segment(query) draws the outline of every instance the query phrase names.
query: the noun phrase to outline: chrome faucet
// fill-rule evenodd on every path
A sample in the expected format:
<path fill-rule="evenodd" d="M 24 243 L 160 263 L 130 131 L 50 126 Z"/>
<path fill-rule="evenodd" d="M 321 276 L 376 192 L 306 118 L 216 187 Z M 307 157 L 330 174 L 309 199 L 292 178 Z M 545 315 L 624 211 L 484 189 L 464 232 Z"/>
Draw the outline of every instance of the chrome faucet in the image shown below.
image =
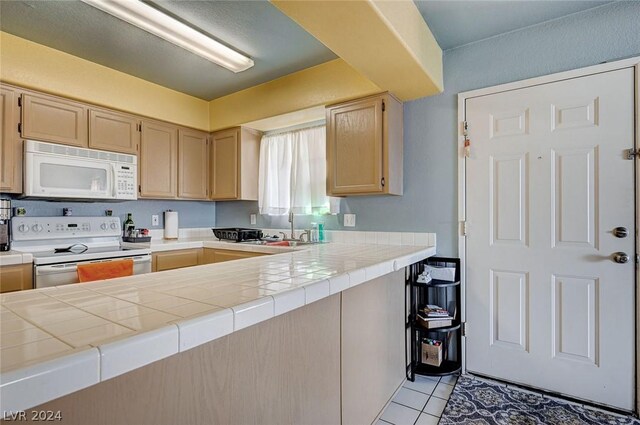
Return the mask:
<path fill-rule="evenodd" d="M 293 240 L 297 239 L 295 238 L 294 221 L 294 216 L 293 212 L 290 212 L 288 221 L 291 223 L 291 233 L 290 238 Z"/>
<path fill-rule="evenodd" d="M 291 231 L 289 239 L 285 232 L 279 232 L 282 236 L 283 240 L 295 241 L 302 242 L 311 242 L 311 232 L 308 230 L 302 231 L 299 238 L 295 237 L 294 214 L 290 211 L 288 220 L 291 224 Z M 304 239 L 306 234 L 306 240 Z"/>

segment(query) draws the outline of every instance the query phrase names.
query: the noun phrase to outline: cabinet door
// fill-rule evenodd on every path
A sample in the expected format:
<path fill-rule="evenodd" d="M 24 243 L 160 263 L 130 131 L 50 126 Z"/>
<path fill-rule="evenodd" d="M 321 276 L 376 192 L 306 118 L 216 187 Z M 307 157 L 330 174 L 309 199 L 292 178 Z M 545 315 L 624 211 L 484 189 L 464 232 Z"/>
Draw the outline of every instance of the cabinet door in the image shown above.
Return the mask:
<path fill-rule="evenodd" d="M 216 262 L 215 259 L 215 250 L 210 248 L 203 248 L 203 252 L 202 257 L 201 264 L 211 264 Z"/>
<path fill-rule="evenodd" d="M 39 95 L 23 94 L 22 101 L 22 138 L 83 147 L 87 147 L 88 128 L 87 107 L 77 102 Z"/>
<path fill-rule="evenodd" d="M 384 189 L 382 181 L 383 173 L 383 102 L 381 98 L 374 98 L 349 103 L 342 106 L 327 108 L 327 194 L 333 195 L 381 193 Z"/>
<path fill-rule="evenodd" d="M 140 138 L 140 134 L 139 130 L 140 121 L 137 117 L 125 114 L 110 111 L 96 110 L 89 110 L 89 148 L 132 154 L 137 154 Z"/>
<path fill-rule="evenodd" d="M 207 191 L 208 187 L 208 148 L 207 133 L 194 130 L 180 129 L 178 143 L 178 170 L 179 174 L 178 181 L 179 188 L 178 193 L 179 198 L 200 199 L 207 199 L 208 195 Z"/>
<path fill-rule="evenodd" d="M 240 143 L 240 128 L 221 131 L 213 134 L 211 142 L 210 198 L 214 200 L 235 199 L 239 197 L 238 189 L 239 171 Z"/>
<path fill-rule="evenodd" d="M 243 251 L 225 250 L 215 250 L 214 255 L 214 262 L 216 263 L 236 260 L 261 256 L 266 254 Z"/>
<path fill-rule="evenodd" d="M 22 164 L 22 157 L 21 140 L 18 132 L 19 114 L 19 110 L 17 106 L 17 93 L 11 88 L 2 86 L 0 89 L 0 191 L 10 193 L 18 193 L 22 192 L 22 178 L 21 174 Z"/>
<path fill-rule="evenodd" d="M 143 121 L 142 126 L 141 148 L 139 161 L 140 189 L 140 196 L 150 198 L 175 198 L 177 194 L 177 127 L 168 124 L 150 121 Z"/>
<path fill-rule="evenodd" d="M 186 250 L 181 250 L 168 252 L 164 252 L 153 254 L 153 261 L 152 270 L 156 272 L 194 266 L 200 265 L 201 249 L 188 249 Z"/>
<path fill-rule="evenodd" d="M 0 293 L 31 289 L 33 288 L 32 275 L 32 264 L 27 264 L 4 266 L 0 267 Z"/>

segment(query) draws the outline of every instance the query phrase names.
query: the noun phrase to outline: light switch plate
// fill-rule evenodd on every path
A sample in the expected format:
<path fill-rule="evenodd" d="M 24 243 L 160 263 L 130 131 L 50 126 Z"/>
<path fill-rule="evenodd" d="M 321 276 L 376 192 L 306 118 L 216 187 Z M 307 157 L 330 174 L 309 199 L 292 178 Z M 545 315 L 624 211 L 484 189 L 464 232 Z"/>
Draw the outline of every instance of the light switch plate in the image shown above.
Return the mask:
<path fill-rule="evenodd" d="M 257 222 L 257 218 L 256 214 L 250 214 L 250 224 L 255 225 Z"/>
<path fill-rule="evenodd" d="M 344 226 L 347 227 L 355 227 L 356 225 L 356 215 L 354 214 L 344 214 Z"/>
<path fill-rule="evenodd" d="M 152 226 L 158 226 L 159 224 L 159 216 L 157 215 L 152 215 Z"/>

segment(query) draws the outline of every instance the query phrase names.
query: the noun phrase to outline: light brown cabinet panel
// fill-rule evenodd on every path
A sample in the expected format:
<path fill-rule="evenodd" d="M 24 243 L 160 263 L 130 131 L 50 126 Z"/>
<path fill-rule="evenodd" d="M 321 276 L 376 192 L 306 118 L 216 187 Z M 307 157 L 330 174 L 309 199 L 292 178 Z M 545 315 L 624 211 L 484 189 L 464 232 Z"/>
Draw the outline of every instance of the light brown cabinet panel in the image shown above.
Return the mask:
<path fill-rule="evenodd" d="M 24 264 L 5 266 L 0 267 L 0 293 L 10 292 L 24 290 L 33 288 L 32 273 L 32 263 Z"/>
<path fill-rule="evenodd" d="M 401 284 L 404 278 L 404 269 L 373 280 L 345 291 L 341 293 L 341 316 L 342 424 L 370 424 L 374 422 L 378 413 L 392 397 L 405 378 L 405 353 L 401 348 L 405 342 L 404 335 L 404 289 Z"/>
<path fill-rule="evenodd" d="M 204 132 L 187 129 L 179 129 L 178 144 L 178 197 L 190 199 L 208 199 L 208 174 L 209 170 L 208 145 L 208 134 Z"/>
<path fill-rule="evenodd" d="M 117 112 L 98 109 L 91 109 L 89 112 L 89 148 L 125 153 L 128 154 L 137 154 L 140 141 L 140 119 L 134 116 Z"/>
<path fill-rule="evenodd" d="M 155 272 L 195 266 L 199 265 L 201 261 L 202 251 L 200 247 L 195 249 L 189 249 L 163 252 L 153 253 L 152 256 L 152 271 Z"/>
<path fill-rule="evenodd" d="M 217 132 L 212 135 L 211 146 L 211 158 L 210 181 L 211 199 L 237 199 L 239 195 L 239 163 L 240 141 L 240 128 Z"/>
<path fill-rule="evenodd" d="M 208 248 L 204 248 L 203 252 L 202 263 L 206 264 L 223 262 L 256 257 L 263 256 L 268 254 L 253 252 L 233 250 L 229 250 Z"/>
<path fill-rule="evenodd" d="M 402 103 L 389 94 L 386 93 L 327 107 L 327 195 L 339 196 L 381 194 L 401 195 L 403 190 L 403 172 L 402 168 L 403 156 L 403 120 Z"/>
<path fill-rule="evenodd" d="M 22 160 L 23 156 L 22 147 L 22 143 L 18 129 L 18 125 L 20 121 L 18 102 L 18 92 L 10 86 L 0 85 L 0 191 L 8 193 L 22 193 Z"/>
<path fill-rule="evenodd" d="M 231 129 L 219 131 L 212 134 L 210 148 L 210 200 L 258 200 L 258 170 L 261 133 L 247 128 L 236 127 Z"/>
<path fill-rule="evenodd" d="M 35 95 L 26 92 L 22 97 L 22 111 L 21 132 L 22 138 L 82 147 L 88 147 L 88 127 L 87 108 L 84 104 L 51 96 L 41 95 Z"/>
<path fill-rule="evenodd" d="M 139 162 L 139 196 L 149 198 L 175 198 L 177 194 L 177 156 L 178 152 L 177 127 L 169 124 L 152 121 L 143 121 Z"/>

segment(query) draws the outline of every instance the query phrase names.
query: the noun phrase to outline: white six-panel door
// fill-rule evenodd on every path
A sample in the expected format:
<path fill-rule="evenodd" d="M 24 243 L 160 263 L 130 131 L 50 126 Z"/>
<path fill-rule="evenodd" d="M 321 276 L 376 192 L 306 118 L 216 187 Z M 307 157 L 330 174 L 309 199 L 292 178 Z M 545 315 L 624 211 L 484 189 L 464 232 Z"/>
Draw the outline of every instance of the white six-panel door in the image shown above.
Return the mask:
<path fill-rule="evenodd" d="M 471 143 L 471 155 L 466 162 L 466 208 L 467 230 L 466 253 L 466 368 L 470 371 L 632 411 L 635 400 L 635 262 L 634 161 L 626 159 L 625 152 L 634 146 L 634 69 L 619 70 L 467 99 L 465 105 Z M 626 264 L 615 263 L 613 254 L 624 251 L 630 257 Z M 627 227 L 630 236 L 619 238 L 612 233 L 615 227 Z"/>

